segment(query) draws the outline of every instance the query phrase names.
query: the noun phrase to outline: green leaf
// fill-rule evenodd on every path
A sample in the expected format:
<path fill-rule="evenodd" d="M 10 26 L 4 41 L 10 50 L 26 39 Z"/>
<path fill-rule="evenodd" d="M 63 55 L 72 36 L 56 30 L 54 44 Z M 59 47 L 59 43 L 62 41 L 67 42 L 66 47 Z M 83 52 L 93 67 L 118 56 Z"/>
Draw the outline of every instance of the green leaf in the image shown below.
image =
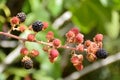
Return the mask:
<path fill-rule="evenodd" d="M 34 13 L 34 11 L 38 11 L 41 5 L 40 2 L 40 0 L 29 0 L 29 3 L 31 7 L 31 9 Z"/>
<path fill-rule="evenodd" d="M 27 18 L 25 22 L 27 25 L 31 25 L 34 21 L 38 20 L 43 21 L 49 21 L 50 20 L 50 16 L 48 12 L 45 8 L 43 4 L 41 4 L 40 0 L 29 0 L 29 3 L 31 11 L 32 12 L 28 13 Z"/>
<path fill-rule="evenodd" d="M 27 38 L 28 34 L 33 33 L 33 32 L 29 30 L 24 30 L 26 31 L 22 33 L 21 32 L 20 37 L 25 38 Z"/>
<path fill-rule="evenodd" d="M 2 73 L 0 73 L 0 80 L 6 80 L 6 75 Z"/>
<path fill-rule="evenodd" d="M 46 76 L 46 72 L 41 70 L 36 71 L 33 75 L 33 78 L 36 80 L 55 80 L 53 78 L 47 75 Z"/>
<path fill-rule="evenodd" d="M 112 14 L 112 20 L 111 18 L 112 21 L 108 23 L 106 23 L 106 31 L 109 37 L 113 38 L 114 39 L 115 39 L 119 36 L 120 30 L 119 17 L 119 13 L 115 11 L 113 11 Z"/>
<path fill-rule="evenodd" d="M 27 75 L 28 73 L 29 75 L 29 71 L 24 69 L 17 68 L 13 67 L 9 67 L 9 69 L 7 69 L 7 73 L 8 72 L 11 74 L 13 74 L 17 76 L 23 77 Z"/>
<path fill-rule="evenodd" d="M 0 62 L 4 60 L 6 56 L 4 52 L 1 50 L 0 51 Z"/>
<path fill-rule="evenodd" d="M 36 35 L 36 39 L 39 40 L 45 41 L 46 39 L 46 33 L 42 32 L 38 32 Z"/>
<path fill-rule="evenodd" d="M 120 0 L 107 0 L 108 6 L 112 7 L 114 10 L 120 10 Z"/>
<path fill-rule="evenodd" d="M 15 75 L 14 80 L 21 80 L 21 77 L 20 76 L 16 76 Z"/>
<path fill-rule="evenodd" d="M 8 0 L 0 0 L 0 3 L 4 3 Z"/>
<path fill-rule="evenodd" d="M 0 22 L 3 23 L 5 22 L 5 17 L 1 15 L 0 16 Z"/>
<path fill-rule="evenodd" d="M 43 8 L 39 8 L 39 11 L 32 12 L 27 15 L 27 18 L 25 22 L 27 25 L 31 25 L 33 22 L 37 20 L 42 21 L 50 21 L 50 17 L 48 12 Z"/>
<path fill-rule="evenodd" d="M 24 5 L 23 3 L 22 11 L 26 13 L 32 12 L 31 11 L 31 7 L 28 0 L 25 0 Z"/>
<path fill-rule="evenodd" d="M 86 0 L 84 1 L 79 1 L 76 6 L 74 3 L 70 8 L 69 8 L 73 15 L 72 20 L 75 24 L 76 25 L 80 27 L 81 32 L 85 33 L 89 33 L 91 30 L 97 26 L 98 30 L 99 28 L 104 29 L 104 24 L 109 21 L 110 21 L 111 11 L 109 7 L 105 7 L 98 1 L 100 0 L 96 0 L 88 1 L 90 0 Z"/>
<path fill-rule="evenodd" d="M 4 1 L 0 3 L 0 10 L 1 8 L 4 12 L 6 17 L 9 17 L 11 14 L 10 9 L 5 5 L 5 1 Z"/>
<path fill-rule="evenodd" d="M 60 15 L 60 13 L 62 10 L 63 0 L 49 0 L 48 4 L 48 8 L 51 13 L 53 16 L 57 16 L 59 13 Z"/>
<path fill-rule="evenodd" d="M 32 24 L 36 17 L 34 13 L 29 13 L 28 15 L 27 13 L 27 17 L 25 23 L 25 24 L 30 25 Z"/>
<path fill-rule="evenodd" d="M 31 42 L 27 41 L 26 40 L 25 45 L 30 51 L 33 49 L 35 49 L 39 51 L 41 49 L 40 44 L 39 44 L 35 42 Z"/>

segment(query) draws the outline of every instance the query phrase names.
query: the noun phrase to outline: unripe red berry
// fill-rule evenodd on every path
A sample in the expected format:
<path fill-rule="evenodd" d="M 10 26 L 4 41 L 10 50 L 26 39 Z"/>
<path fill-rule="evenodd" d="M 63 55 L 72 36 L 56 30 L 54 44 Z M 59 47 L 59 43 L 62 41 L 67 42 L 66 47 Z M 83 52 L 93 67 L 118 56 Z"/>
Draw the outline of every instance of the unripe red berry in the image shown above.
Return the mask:
<path fill-rule="evenodd" d="M 79 29 L 77 28 L 73 28 L 69 31 L 72 31 L 76 36 L 79 32 Z"/>
<path fill-rule="evenodd" d="M 77 34 L 75 38 L 75 42 L 80 43 L 82 43 L 84 40 L 84 35 L 80 33 L 78 34 Z"/>
<path fill-rule="evenodd" d="M 39 55 L 39 51 L 34 49 L 30 52 L 30 55 L 33 57 L 35 57 Z"/>
<path fill-rule="evenodd" d="M 91 53 L 96 54 L 96 53 L 99 48 L 95 42 L 92 42 L 88 48 L 87 46 L 87 53 Z"/>
<path fill-rule="evenodd" d="M 57 49 L 51 49 L 49 52 L 49 56 L 52 58 L 54 58 L 58 57 L 59 53 Z"/>
<path fill-rule="evenodd" d="M 35 34 L 28 34 L 27 39 L 29 41 L 34 41 L 35 39 Z"/>
<path fill-rule="evenodd" d="M 20 31 L 23 32 L 26 30 L 26 26 L 22 25 L 20 25 L 19 28 Z"/>
<path fill-rule="evenodd" d="M 12 25 L 20 24 L 19 23 L 20 21 L 18 17 L 12 17 L 10 21 Z"/>
<path fill-rule="evenodd" d="M 74 67 L 79 71 L 83 69 L 82 60 L 83 62 L 83 55 L 79 54 L 81 55 L 73 54 L 73 56 L 71 58 L 71 62 L 72 62 Z"/>
<path fill-rule="evenodd" d="M 22 48 L 20 51 L 21 54 L 24 55 L 28 55 L 29 52 L 27 48 Z"/>
<path fill-rule="evenodd" d="M 71 61 L 73 64 L 74 65 L 76 65 L 80 63 L 79 58 L 76 56 L 72 56 Z"/>
<path fill-rule="evenodd" d="M 85 51 L 84 50 L 84 45 L 80 44 L 76 47 L 76 51 L 77 50 L 81 52 Z"/>
<path fill-rule="evenodd" d="M 81 71 L 83 69 L 83 65 L 81 64 L 77 64 L 79 65 L 75 65 L 75 68 L 79 71 Z"/>
<path fill-rule="evenodd" d="M 55 39 L 53 40 L 53 44 L 55 47 L 59 47 L 61 45 L 61 41 L 59 39 Z"/>
<path fill-rule="evenodd" d="M 68 31 L 66 34 L 67 39 L 68 38 L 72 38 L 76 36 L 75 35 L 73 31 Z"/>
<path fill-rule="evenodd" d="M 48 23 L 47 22 L 43 22 L 43 28 L 41 29 L 46 30 L 44 29 L 48 28 Z"/>
<path fill-rule="evenodd" d="M 44 46 L 42 49 L 46 52 L 50 51 L 49 50 L 49 46 Z"/>
<path fill-rule="evenodd" d="M 103 44 L 102 42 L 97 42 L 99 43 L 96 43 L 99 48 L 102 48 Z"/>
<path fill-rule="evenodd" d="M 49 52 L 49 59 L 51 63 L 55 62 L 57 60 L 59 53 L 57 50 L 58 49 L 51 49 Z"/>
<path fill-rule="evenodd" d="M 53 39 L 54 39 L 54 33 L 51 31 L 49 31 L 46 35 L 47 40 L 49 41 Z"/>
<path fill-rule="evenodd" d="M 98 34 L 94 37 L 94 41 L 97 42 L 102 42 L 103 38 L 103 35 L 102 34 Z"/>
<path fill-rule="evenodd" d="M 84 45 L 86 46 L 84 47 L 89 47 L 92 42 L 90 40 L 86 40 Z"/>
<path fill-rule="evenodd" d="M 81 55 L 73 54 L 71 58 L 71 63 L 72 61 L 73 65 L 77 65 L 81 63 L 82 63 L 83 59 L 83 55 L 79 54 Z"/>
<path fill-rule="evenodd" d="M 57 57 L 53 58 L 54 57 L 49 56 L 49 60 L 52 64 L 53 63 L 57 60 Z"/>
<path fill-rule="evenodd" d="M 83 61 L 83 56 L 84 55 L 81 54 L 77 55 L 80 61 Z"/>

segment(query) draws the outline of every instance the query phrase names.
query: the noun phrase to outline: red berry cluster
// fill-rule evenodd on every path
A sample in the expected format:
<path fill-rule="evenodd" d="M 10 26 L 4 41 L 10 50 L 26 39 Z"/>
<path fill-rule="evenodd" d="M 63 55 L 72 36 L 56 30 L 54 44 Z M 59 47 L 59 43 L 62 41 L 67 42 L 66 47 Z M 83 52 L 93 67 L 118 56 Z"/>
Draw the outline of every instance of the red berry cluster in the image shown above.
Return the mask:
<path fill-rule="evenodd" d="M 87 60 L 91 62 L 93 62 L 98 58 L 106 58 L 107 56 L 107 52 L 104 50 L 102 48 L 103 35 L 101 34 L 97 34 L 93 39 L 93 41 L 88 40 L 84 41 L 84 35 L 78 32 L 80 31 L 76 28 L 73 28 L 67 32 L 66 35 L 67 39 L 67 43 L 73 43 L 76 47 L 75 46 L 74 51 L 77 51 L 82 52 L 86 51 L 87 54 L 86 55 Z M 77 70 L 82 70 L 83 68 L 82 62 L 83 60 L 83 55 L 82 54 L 78 54 L 74 53 L 71 58 L 71 61 Z"/>
<path fill-rule="evenodd" d="M 54 63 L 57 59 L 60 53 L 59 54 L 58 48 L 71 49 L 71 50 L 73 53 L 70 60 L 74 67 L 78 70 L 82 70 L 83 68 L 83 63 L 84 57 L 82 53 L 82 52 L 86 52 L 86 57 L 88 61 L 93 62 L 98 58 L 102 59 L 107 57 L 107 53 L 102 47 L 103 35 L 101 34 L 97 34 L 93 39 L 93 41 L 87 40 L 85 42 L 84 37 L 84 35 L 82 33 L 81 34 L 77 28 L 73 28 L 68 31 L 65 35 L 66 37 L 66 41 L 65 45 L 62 45 L 60 39 L 54 37 L 54 32 L 50 31 L 48 31 L 48 33 L 46 35 L 47 42 L 42 41 L 38 40 L 35 39 L 36 35 L 39 31 L 43 31 L 44 30 L 48 27 L 48 23 L 46 22 L 37 21 L 33 22 L 29 28 L 25 27 L 22 22 L 24 22 L 26 18 L 26 17 L 25 13 L 21 12 L 22 13 L 18 13 L 15 17 L 12 17 L 10 21 L 12 28 L 12 30 L 17 30 L 23 32 L 27 29 L 28 29 L 34 32 L 31 35 L 31 33 L 27 35 L 26 39 L 20 39 L 24 41 L 22 42 L 25 43 L 25 41 L 34 42 L 41 44 L 44 44 L 43 50 L 48 53 L 48 58 L 51 63 Z M 35 57 L 39 55 L 39 51 L 35 49 L 32 50 L 28 50 L 27 47 L 24 46 L 21 50 L 20 52 L 23 57 L 22 61 L 23 65 L 26 69 L 29 69 L 33 67 L 33 62 L 31 58 L 31 57 Z M 74 46 L 74 47 L 69 45 L 69 44 L 73 44 Z M 80 52 L 78 55 L 75 51 Z"/>
<path fill-rule="evenodd" d="M 19 13 L 15 16 L 10 19 L 11 26 L 12 26 L 11 30 L 15 30 L 23 32 L 25 31 L 26 27 L 24 24 L 22 24 L 26 19 L 26 14 L 22 12 Z"/>
<path fill-rule="evenodd" d="M 39 55 L 39 51 L 34 49 L 30 51 L 26 48 L 25 47 L 21 49 L 20 52 L 20 53 L 23 57 L 22 61 L 23 65 L 26 69 L 29 69 L 33 67 L 33 62 L 31 58 L 29 57 L 35 57 Z"/>
<path fill-rule="evenodd" d="M 102 49 L 102 45 L 103 35 L 101 34 L 97 34 L 93 39 L 94 42 L 93 42 L 89 40 L 85 41 L 85 46 L 87 50 L 87 54 L 86 58 L 89 60 L 87 61 L 94 62 L 97 58 L 96 54 L 99 49 Z"/>
<path fill-rule="evenodd" d="M 75 67 L 78 71 L 83 69 L 82 60 L 83 62 L 83 55 L 79 54 L 80 55 L 74 54 L 73 54 L 71 58 L 71 61 Z"/>
<path fill-rule="evenodd" d="M 59 53 L 57 49 L 58 48 L 61 46 L 61 41 L 58 39 L 54 37 L 54 33 L 51 31 L 49 31 L 46 35 L 47 42 L 52 45 L 47 45 L 43 47 L 43 50 L 48 53 L 48 56 L 51 63 L 55 62 L 57 60 Z"/>
<path fill-rule="evenodd" d="M 26 37 L 26 41 L 35 42 L 36 40 L 35 35 L 36 37 L 36 33 L 42 30 L 44 30 L 48 27 L 48 23 L 46 22 L 37 21 L 33 22 L 31 26 L 27 28 L 23 23 L 26 19 L 26 14 L 22 12 L 19 13 L 15 16 L 10 19 L 10 22 L 12 27 L 10 31 L 9 34 L 11 31 L 11 30 L 15 30 L 23 32 L 28 29 L 33 31 L 32 35 L 31 33 L 27 35 L 29 36 Z M 22 60 L 23 66 L 27 69 L 29 69 L 33 67 L 33 62 L 31 58 L 31 57 L 35 57 L 39 55 L 39 51 L 34 49 L 33 50 L 29 50 L 25 47 L 23 47 L 20 51 L 21 55 L 23 55 L 23 59 Z M 56 40 L 54 43 L 56 44 Z"/>
<path fill-rule="evenodd" d="M 30 51 L 30 50 L 27 49 L 27 48 L 24 47 L 24 48 L 22 48 L 20 52 L 24 57 L 23 57 L 22 62 L 24 67 L 24 66 L 26 69 L 29 69 L 33 67 L 27 67 L 27 66 L 31 66 L 32 65 L 33 66 L 33 63 L 31 57 L 35 57 L 38 56 L 40 54 L 38 50 L 34 49 Z M 34 31 L 34 33 L 32 33 L 32 34 L 30 33 L 30 34 L 29 33 L 26 40 L 31 42 L 36 42 L 36 39 L 35 36 L 36 36 L 36 34 L 38 31 L 36 31 L 37 29 L 40 31 L 42 30 L 45 30 L 48 27 L 48 24 L 46 22 L 44 22 L 45 23 L 45 25 L 43 24 L 42 29 L 41 29 L 41 26 L 38 25 L 39 23 L 37 22 L 36 24 L 34 23 L 35 25 L 38 25 L 39 27 L 36 26 L 36 27 L 34 26 L 30 29 Z M 40 28 L 39 30 L 38 28 Z M 52 57 L 51 59 L 53 59 Z M 26 66 L 25 64 L 27 64 Z M 41 22 L 40 22 L 41 23 Z M 37 23 L 38 23 L 38 24 Z M 34 29 L 33 28 L 34 28 Z M 27 67 L 27 68 L 26 67 Z"/>

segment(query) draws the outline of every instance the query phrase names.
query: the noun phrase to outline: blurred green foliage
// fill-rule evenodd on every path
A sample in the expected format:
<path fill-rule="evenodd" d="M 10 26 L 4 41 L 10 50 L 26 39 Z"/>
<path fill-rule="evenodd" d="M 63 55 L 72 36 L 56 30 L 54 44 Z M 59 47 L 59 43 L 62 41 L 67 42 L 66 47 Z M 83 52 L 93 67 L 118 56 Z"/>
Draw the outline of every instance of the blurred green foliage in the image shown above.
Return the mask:
<path fill-rule="evenodd" d="M 104 34 L 104 47 L 109 53 L 109 55 L 114 55 L 115 53 L 120 51 L 120 44 L 119 46 L 120 40 L 120 0 L 23 0 L 22 4 L 21 9 L 16 11 L 22 12 L 20 11 L 22 11 L 26 13 L 27 14 L 27 18 L 25 22 L 27 26 L 31 25 L 35 20 L 47 21 L 49 23 L 49 27 L 46 31 L 40 32 L 37 34 L 36 39 L 46 41 L 45 36 L 47 32 L 47 31 L 52 30 L 55 34 L 56 37 L 61 39 L 63 44 L 65 40 L 64 36 L 60 35 L 60 33 L 64 33 L 62 31 L 68 32 L 67 31 L 73 26 L 75 26 L 79 28 L 81 32 L 85 34 L 85 39 L 92 39 L 92 38 L 96 33 L 100 33 Z M 75 70 L 72 65 L 68 59 L 69 55 L 65 56 L 65 60 L 63 59 L 64 55 L 65 51 L 61 49 L 59 50 L 61 54 L 58 60 L 53 65 L 49 62 L 47 54 L 42 50 L 43 45 L 39 45 L 39 44 L 33 42 L 33 43 L 26 42 L 25 45 L 30 50 L 34 48 L 38 50 L 39 50 L 40 54 L 37 58 L 34 59 L 35 64 L 34 68 L 30 70 L 26 70 L 22 68 L 21 63 L 20 64 L 21 57 L 20 57 L 14 62 L 6 68 L 4 72 L 0 74 L 0 80 L 27 80 L 26 78 L 27 76 L 31 78 L 33 79 L 31 80 L 60 80 L 73 72 L 73 68 L 75 72 Z M 118 61 L 114 63 L 100 69 L 94 71 L 86 75 L 79 79 L 77 80 L 120 80 L 120 70 L 119 65 L 120 67 L 120 62 Z M 0 31 L 4 31 L 4 25 L 9 23 L 10 16 L 11 18 L 14 13 L 15 15 L 16 10 L 14 5 L 20 3 L 17 3 L 21 0 L 0 0 Z M 68 11 L 72 13 L 72 18 L 64 23 L 64 24 L 57 29 L 54 29 L 54 26 L 52 26 L 53 22 L 66 11 Z M 10 48 L 7 52 L 5 50 L 8 48 L 1 48 L 0 51 L 0 62 L 2 62 L 5 58 L 13 49 Z M 27 36 L 25 35 L 29 33 L 29 31 L 25 31 L 27 32 L 21 34 L 22 37 Z M 66 62 L 67 60 L 67 62 L 64 67 L 60 67 L 62 66 L 62 62 Z M 10 28 L 9 25 L 6 27 Z M 8 1 L 10 5 L 12 6 L 8 5 Z M 87 66 L 89 65 L 84 65 Z"/>

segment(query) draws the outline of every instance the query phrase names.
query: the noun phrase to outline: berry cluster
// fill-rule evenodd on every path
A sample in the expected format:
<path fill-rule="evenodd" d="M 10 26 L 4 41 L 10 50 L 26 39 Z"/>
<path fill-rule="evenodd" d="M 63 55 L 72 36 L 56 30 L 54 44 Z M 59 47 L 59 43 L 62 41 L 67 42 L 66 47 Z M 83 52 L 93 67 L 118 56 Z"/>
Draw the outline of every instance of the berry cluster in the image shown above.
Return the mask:
<path fill-rule="evenodd" d="M 58 39 L 54 37 L 54 33 L 51 31 L 49 31 L 46 35 L 47 42 L 51 44 L 52 45 L 47 45 L 43 47 L 43 50 L 48 53 L 49 59 L 51 63 L 52 61 L 52 63 L 56 61 L 59 54 L 58 50 L 56 49 L 59 48 L 61 45 L 61 41 Z"/>
<path fill-rule="evenodd" d="M 73 54 L 71 58 L 71 61 L 75 67 L 78 71 L 83 69 L 82 60 L 83 62 L 83 55 L 79 54 L 80 55 L 74 54 Z"/>
<path fill-rule="evenodd" d="M 35 33 L 31 34 L 32 33 L 28 34 L 27 38 L 26 36 L 26 41 L 28 41 L 32 42 L 36 41 L 35 37 L 37 32 L 42 31 L 40 30 L 44 30 L 48 27 L 48 23 L 46 22 L 37 21 L 33 22 L 32 26 L 31 26 L 27 28 L 23 23 L 26 19 L 26 14 L 23 12 L 18 13 L 16 16 L 15 16 L 10 19 L 10 22 L 12 27 L 10 31 L 9 30 L 9 34 L 12 30 L 15 30 L 23 32 L 28 29 L 33 31 Z M 33 67 L 33 62 L 31 58 L 31 57 L 35 57 L 39 55 L 39 51 L 34 49 L 30 51 L 31 50 L 29 50 L 25 47 L 23 47 L 20 51 L 20 52 L 23 57 L 22 61 L 23 65 L 26 69 L 29 69 Z"/>
<path fill-rule="evenodd" d="M 34 49 L 31 51 L 30 51 L 26 48 L 25 47 L 20 50 L 20 54 L 23 55 L 22 63 L 25 68 L 28 69 L 32 68 L 33 66 L 33 62 L 31 58 L 29 57 L 35 57 L 39 55 L 39 52 L 38 51 Z"/>
<path fill-rule="evenodd" d="M 68 31 L 65 35 L 66 37 L 66 41 L 65 45 L 62 45 L 60 39 L 54 37 L 54 33 L 52 31 L 48 31 L 48 33 L 46 35 L 47 42 L 36 40 L 36 34 L 41 31 L 45 30 L 48 26 L 48 23 L 46 22 L 36 21 L 32 23 L 30 27 L 25 27 L 22 23 L 25 21 L 26 17 L 25 13 L 21 12 L 22 13 L 18 13 L 15 17 L 12 17 L 10 21 L 12 28 L 10 29 L 23 32 L 27 29 L 31 30 L 33 31 L 32 35 L 31 33 L 27 35 L 26 39 L 22 39 L 17 37 L 17 39 L 23 40 L 23 43 L 25 43 L 25 41 L 34 42 L 41 44 L 44 44 L 43 50 L 48 53 L 48 58 L 51 63 L 54 63 L 57 59 L 60 54 L 58 50 L 58 48 L 71 49 L 71 62 L 76 69 L 80 71 L 81 70 L 83 69 L 83 64 L 84 57 L 82 53 L 82 52 L 86 52 L 86 59 L 91 62 L 97 61 L 96 60 L 97 58 L 102 59 L 106 58 L 107 57 L 107 53 L 102 47 L 103 35 L 101 34 L 97 34 L 93 39 L 93 41 L 87 40 L 85 42 L 84 37 L 84 35 L 82 33 L 81 34 L 77 28 L 73 28 Z M 31 50 L 28 50 L 27 47 L 24 46 L 20 51 L 21 55 L 23 55 L 23 59 L 22 60 L 23 66 L 27 69 L 29 69 L 33 67 L 33 62 L 31 58 L 33 58 L 39 55 L 39 51 L 35 49 Z M 73 44 L 74 46 L 74 47 L 69 45 L 69 44 Z M 80 53 L 78 55 L 76 52 L 76 51 Z M 15 36 L 14 38 L 16 38 Z"/>
<path fill-rule="evenodd" d="M 88 61 L 92 62 L 96 61 L 97 58 L 103 59 L 107 57 L 107 53 L 102 47 L 103 35 L 101 34 L 97 34 L 93 39 L 93 41 L 88 40 L 84 41 L 84 35 L 78 32 L 80 31 L 76 28 L 73 28 L 66 33 L 67 41 L 65 42 L 70 43 L 71 43 L 75 45 L 76 47 L 74 49 L 74 53 L 71 58 L 71 61 L 77 70 L 82 70 L 83 68 L 82 62 L 83 60 L 83 55 L 81 54 L 76 54 L 75 51 L 79 51 L 80 53 L 86 51 L 86 57 Z"/>
<path fill-rule="evenodd" d="M 15 30 L 19 31 L 24 32 L 24 31 L 26 28 L 26 26 L 22 24 L 26 19 L 26 14 L 22 12 L 19 13 L 15 16 L 10 19 L 10 22 L 12 27 L 10 31 L 13 30 Z"/>

